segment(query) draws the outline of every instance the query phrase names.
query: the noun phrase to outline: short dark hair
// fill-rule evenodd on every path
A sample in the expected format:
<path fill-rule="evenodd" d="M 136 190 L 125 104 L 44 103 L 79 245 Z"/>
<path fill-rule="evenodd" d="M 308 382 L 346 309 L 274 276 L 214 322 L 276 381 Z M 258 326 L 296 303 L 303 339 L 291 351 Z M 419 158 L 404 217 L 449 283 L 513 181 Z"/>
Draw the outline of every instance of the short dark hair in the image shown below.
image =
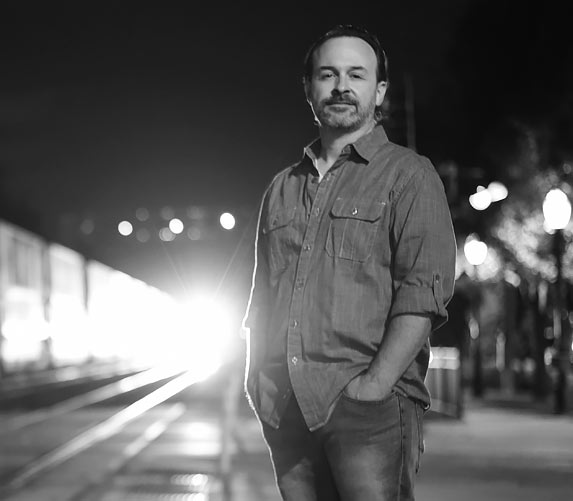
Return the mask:
<path fill-rule="evenodd" d="M 371 46 L 375 53 L 377 60 L 377 82 L 388 82 L 388 63 L 386 54 L 381 45 L 377 37 L 361 26 L 351 25 L 346 25 L 338 25 L 328 31 L 322 35 L 311 45 L 306 54 L 304 60 L 304 75 L 303 80 L 308 81 L 311 79 L 313 70 L 313 56 L 317 49 L 321 47 L 327 40 L 340 37 L 353 37 L 362 39 Z"/>

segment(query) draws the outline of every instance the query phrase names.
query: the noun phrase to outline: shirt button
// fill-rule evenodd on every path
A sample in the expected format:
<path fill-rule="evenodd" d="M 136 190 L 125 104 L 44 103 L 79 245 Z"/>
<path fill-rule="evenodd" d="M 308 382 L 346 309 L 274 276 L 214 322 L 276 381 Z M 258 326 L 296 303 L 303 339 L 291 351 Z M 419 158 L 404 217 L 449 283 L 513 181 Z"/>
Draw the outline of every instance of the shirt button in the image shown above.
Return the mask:
<path fill-rule="evenodd" d="M 308 252 L 311 248 L 312 247 L 308 244 L 306 244 L 305 246 L 304 244 L 303 250 Z"/>
<path fill-rule="evenodd" d="M 304 280 L 300 279 L 296 282 L 296 289 L 300 289 L 302 288 L 304 284 Z"/>
<path fill-rule="evenodd" d="M 292 327 L 296 328 L 298 325 L 298 321 L 296 320 L 295 319 L 292 323 Z"/>
<path fill-rule="evenodd" d="M 356 208 L 357 207 L 353 208 L 351 212 L 353 214 L 351 215 L 356 215 L 358 213 L 358 209 Z"/>
<path fill-rule="evenodd" d="M 438 283 L 440 282 L 440 278 L 441 278 L 439 274 L 437 274 L 435 278 L 436 282 Z"/>
<path fill-rule="evenodd" d="M 295 356 L 294 355 L 291 359 L 292 364 L 295 365 L 298 363 L 298 358 Z"/>

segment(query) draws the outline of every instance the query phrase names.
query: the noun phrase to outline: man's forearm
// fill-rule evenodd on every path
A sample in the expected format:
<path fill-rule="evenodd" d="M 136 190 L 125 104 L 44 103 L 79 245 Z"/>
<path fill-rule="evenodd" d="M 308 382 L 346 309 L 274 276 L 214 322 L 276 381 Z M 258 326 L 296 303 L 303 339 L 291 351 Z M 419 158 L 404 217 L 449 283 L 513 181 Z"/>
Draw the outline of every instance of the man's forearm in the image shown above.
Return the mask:
<path fill-rule="evenodd" d="M 392 319 L 383 338 L 377 354 L 364 377 L 369 379 L 378 384 L 388 393 L 413 361 L 427 340 L 431 330 L 431 317 L 414 315 L 399 315 Z"/>

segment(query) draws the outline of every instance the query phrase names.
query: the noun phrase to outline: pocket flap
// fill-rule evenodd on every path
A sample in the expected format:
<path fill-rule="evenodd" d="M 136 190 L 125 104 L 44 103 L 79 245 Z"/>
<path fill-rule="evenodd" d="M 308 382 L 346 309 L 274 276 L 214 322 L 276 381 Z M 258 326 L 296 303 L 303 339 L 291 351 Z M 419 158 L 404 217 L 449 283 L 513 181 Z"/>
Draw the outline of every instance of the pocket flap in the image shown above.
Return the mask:
<path fill-rule="evenodd" d="M 278 228 L 288 225 L 294 218 L 296 207 L 292 207 L 278 211 L 268 215 L 268 217 L 262 229 L 263 235 Z"/>
<path fill-rule="evenodd" d="M 371 201 L 366 203 L 362 201 L 358 202 L 354 200 L 349 200 L 341 198 L 338 198 L 334 203 L 330 213 L 335 217 L 340 218 L 346 218 L 357 219 L 367 221 L 375 221 L 380 218 L 384 209 L 386 202 Z"/>

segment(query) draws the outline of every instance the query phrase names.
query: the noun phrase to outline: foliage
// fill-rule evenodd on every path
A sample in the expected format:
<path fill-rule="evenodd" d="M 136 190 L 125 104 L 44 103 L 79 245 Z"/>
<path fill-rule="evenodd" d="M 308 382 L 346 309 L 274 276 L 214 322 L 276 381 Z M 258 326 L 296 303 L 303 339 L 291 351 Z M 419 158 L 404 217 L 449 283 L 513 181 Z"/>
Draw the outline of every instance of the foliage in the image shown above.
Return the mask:
<path fill-rule="evenodd" d="M 571 186 L 566 180 L 563 170 L 552 170 L 539 171 L 536 175 L 526 178 L 514 186 L 514 192 L 504 203 L 490 231 L 490 236 L 503 250 L 507 260 L 515 265 L 525 276 L 532 275 L 548 280 L 553 281 L 556 275 L 556 263 L 552 248 L 554 237 L 545 230 L 542 206 L 544 196 L 551 188 L 558 187 L 571 194 Z M 573 245 L 566 245 L 563 260 L 563 277 L 573 281 Z M 566 242 L 571 242 L 573 238 L 573 224 L 570 223 L 563 233 Z M 570 167 L 564 167 L 567 172 Z"/>

